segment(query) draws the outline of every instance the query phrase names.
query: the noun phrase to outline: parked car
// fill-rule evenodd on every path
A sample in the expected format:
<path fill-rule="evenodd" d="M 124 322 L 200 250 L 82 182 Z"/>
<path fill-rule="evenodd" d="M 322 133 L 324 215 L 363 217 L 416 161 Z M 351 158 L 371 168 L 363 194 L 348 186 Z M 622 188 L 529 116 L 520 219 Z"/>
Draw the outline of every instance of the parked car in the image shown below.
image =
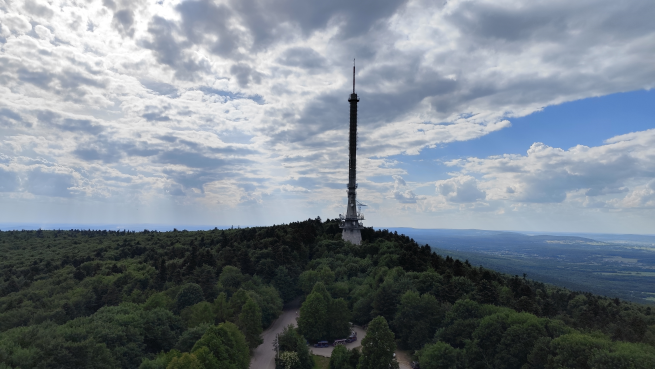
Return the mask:
<path fill-rule="evenodd" d="M 419 363 L 416 361 L 412 361 L 410 365 L 412 369 L 420 369 Z"/>
<path fill-rule="evenodd" d="M 333 342 L 333 346 L 342 345 L 346 343 L 347 343 L 347 339 L 338 339 Z"/>
<path fill-rule="evenodd" d="M 328 341 L 320 341 L 314 345 L 314 347 L 319 348 L 325 348 L 329 347 L 329 345 Z"/>

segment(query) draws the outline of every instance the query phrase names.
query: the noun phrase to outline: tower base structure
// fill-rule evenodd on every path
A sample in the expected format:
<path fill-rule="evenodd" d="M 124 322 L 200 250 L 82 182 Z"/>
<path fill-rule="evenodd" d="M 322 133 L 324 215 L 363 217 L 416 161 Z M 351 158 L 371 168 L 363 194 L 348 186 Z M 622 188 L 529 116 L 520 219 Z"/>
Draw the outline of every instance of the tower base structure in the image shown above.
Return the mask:
<path fill-rule="evenodd" d="M 362 240 L 361 233 L 360 229 L 344 228 L 342 232 L 342 239 L 355 245 L 360 245 Z"/>

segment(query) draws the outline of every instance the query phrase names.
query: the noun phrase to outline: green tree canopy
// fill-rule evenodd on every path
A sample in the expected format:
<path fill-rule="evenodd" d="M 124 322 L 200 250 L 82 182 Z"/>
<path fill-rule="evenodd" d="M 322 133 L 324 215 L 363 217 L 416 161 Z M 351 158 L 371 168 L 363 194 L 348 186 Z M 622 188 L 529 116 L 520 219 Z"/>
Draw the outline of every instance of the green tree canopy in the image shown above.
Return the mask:
<path fill-rule="evenodd" d="M 466 367 L 463 364 L 461 351 L 444 342 L 439 341 L 434 344 L 428 344 L 418 352 L 419 364 L 422 369 L 462 369 Z"/>
<path fill-rule="evenodd" d="M 302 305 L 300 309 L 300 315 L 298 319 L 298 326 L 302 335 L 310 341 L 315 342 L 324 339 L 326 335 L 327 303 L 324 298 L 320 293 L 311 293 Z"/>
<path fill-rule="evenodd" d="M 253 349 L 258 346 L 263 342 L 260 336 L 262 332 L 262 316 L 261 309 L 253 299 L 248 298 L 242 308 L 238 318 L 239 326 L 244 334 L 250 348 Z"/>
<path fill-rule="evenodd" d="M 279 334 L 274 343 L 274 349 L 282 353 L 286 352 L 293 353 L 298 360 L 297 365 L 292 369 L 312 369 L 314 366 L 314 362 L 312 358 L 308 347 L 303 336 L 299 334 L 298 329 L 291 324 L 283 329 L 283 333 Z M 276 368 L 280 369 L 285 367 L 281 361 L 276 361 Z"/>
<path fill-rule="evenodd" d="M 389 328 L 386 319 L 382 316 L 378 316 L 369 323 L 366 336 L 362 341 L 362 356 L 360 359 L 358 369 L 375 369 L 388 368 L 393 365 L 397 365 L 393 357 L 396 347 L 394 334 Z"/>
<path fill-rule="evenodd" d="M 187 283 L 181 288 L 176 297 L 175 302 L 175 310 L 178 314 L 180 312 L 185 308 L 194 305 L 200 302 L 204 301 L 204 297 L 202 289 L 200 286 L 194 283 Z"/>

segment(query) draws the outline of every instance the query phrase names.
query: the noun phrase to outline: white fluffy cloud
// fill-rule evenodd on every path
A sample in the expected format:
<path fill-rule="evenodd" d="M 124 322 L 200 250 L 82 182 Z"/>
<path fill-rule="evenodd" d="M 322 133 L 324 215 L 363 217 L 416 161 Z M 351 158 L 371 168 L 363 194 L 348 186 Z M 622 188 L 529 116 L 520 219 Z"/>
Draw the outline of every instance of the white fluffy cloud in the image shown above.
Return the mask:
<path fill-rule="evenodd" d="M 487 194 L 486 199 L 490 201 L 504 201 L 508 203 L 570 203 L 588 207 L 627 208 L 653 208 L 653 189 L 655 181 L 655 129 L 617 136 L 607 140 L 605 144 L 597 147 L 576 146 L 568 150 L 550 147 L 541 143 L 534 143 L 527 151 L 526 155 L 508 155 L 485 158 L 470 158 L 447 163 L 462 170 L 451 179 L 437 182 L 437 190 L 453 202 L 463 202 L 484 199 L 485 190 Z M 478 182 L 471 174 L 478 176 L 482 179 Z"/>
<path fill-rule="evenodd" d="M 416 195 L 418 183 L 410 189 L 400 177 L 382 184 L 368 179 L 404 175 L 387 157 L 399 154 L 418 154 L 422 149 L 449 142 L 473 139 L 511 126 L 509 119 L 534 112 L 546 106 L 587 97 L 654 87 L 655 75 L 655 6 L 647 2 L 569 1 L 452 1 L 437 3 L 423 0 L 333 1 L 319 5 L 297 0 L 198 0 L 154 2 L 117 0 L 26 2 L 0 1 L 0 195 L 6 203 L 32 197 L 115 202 L 118 197 L 137 203 L 168 203 L 229 207 L 264 205 L 277 199 L 316 204 L 312 209 L 330 209 L 341 201 L 346 180 L 348 95 L 351 57 L 357 57 L 360 101 L 360 180 L 362 193 L 382 210 L 391 190 L 393 204 L 417 204 L 419 209 L 438 209 L 448 203 L 471 204 L 485 202 L 543 203 L 580 202 L 580 206 L 622 208 L 652 206 L 652 189 L 645 161 L 629 143 L 652 137 L 651 132 L 614 140 L 599 148 L 576 148 L 566 151 L 535 144 L 527 156 L 478 159 L 457 162 L 463 172 L 436 185 L 440 197 Z"/>

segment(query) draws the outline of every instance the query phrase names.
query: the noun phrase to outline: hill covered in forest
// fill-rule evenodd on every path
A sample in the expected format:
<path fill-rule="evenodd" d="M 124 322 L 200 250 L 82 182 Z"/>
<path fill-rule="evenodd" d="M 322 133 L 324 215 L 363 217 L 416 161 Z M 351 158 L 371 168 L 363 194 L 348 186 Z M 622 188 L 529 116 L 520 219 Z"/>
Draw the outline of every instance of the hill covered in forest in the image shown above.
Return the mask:
<path fill-rule="evenodd" d="M 552 286 L 517 275 L 508 275 L 434 252 L 428 244 L 420 245 L 408 236 L 385 230 L 364 229 L 362 246 L 343 243 L 337 221 L 317 218 L 285 225 L 239 229 L 200 231 L 143 232 L 75 230 L 0 231 L 0 368 L 187 368 L 248 368 L 250 351 L 260 343 L 259 334 L 279 316 L 284 303 L 300 296 L 304 301 L 301 311 L 325 312 L 321 319 L 313 319 L 307 314 L 299 320 L 300 329 L 289 332 L 280 346 L 286 349 L 289 367 L 310 369 L 312 364 L 305 357 L 304 339 L 314 341 L 332 335 L 325 319 L 353 322 L 362 325 L 372 323 L 376 330 L 391 329 L 393 345 L 414 352 L 423 368 L 655 368 L 655 318 L 647 306 Z M 355 360 L 333 360 L 333 368 L 374 368 L 374 354 L 364 348 L 361 353 L 338 352 Z"/>

